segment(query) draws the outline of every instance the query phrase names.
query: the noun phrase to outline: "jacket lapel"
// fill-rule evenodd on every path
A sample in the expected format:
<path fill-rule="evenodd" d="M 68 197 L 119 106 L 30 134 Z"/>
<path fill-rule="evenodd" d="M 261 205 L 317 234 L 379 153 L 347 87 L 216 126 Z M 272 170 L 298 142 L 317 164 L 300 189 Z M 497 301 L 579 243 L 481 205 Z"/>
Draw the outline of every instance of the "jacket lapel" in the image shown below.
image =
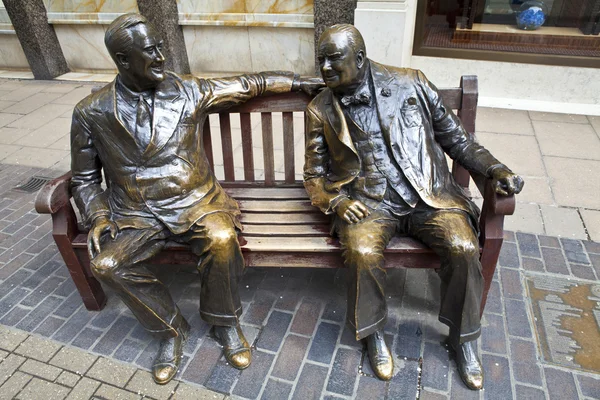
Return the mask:
<path fill-rule="evenodd" d="M 390 145 L 390 139 L 394 137 L 391 131 L 392 125 L 396 119 L 396 116 L 399 109 L 398 104 L 399 98 L 401 91 L 397 82 L 388 70 L 382 65 L 370 60 L 371 71 L 377 107 L 382 133 Z"/>
<path fill-rule="evenodd" d="M 120 114 L 117 110 L 117 99 L 116 86 L 117 78 L 110 84 L 110 91 L 107 97 L 108 103 L 105 110 L 110 110 L 113 112 L 106 112 L 105 115 L 109 120 L 109 128 L 107 132 L 108 135 L 113 136 L 114 134 L 114 139 L 117 143 L 121 142 L 125 142 L 125 146 L 140 155 L 142 151 L 138 146 L 133 133 L 129 131 L 121 119 Z"/>
<path fill-rule="evenodd" d="M 339 140 L 358 156 L 358 154 L 351 137 L 349 131 L 346 120 L 338 100 L 335 97 L 331 91 L 329 90 L 328 96 L 325 102 L 326 106 L 326 112 L 329 122 L 336 134 Z"/>
<path fill-rule="evenodd" d="M 180 88 L 176 80 L 168 76 L 156 89 L 155 94 L 152 127 L 152 136 L 150 142 L 143 155 L 144 159 L 147 159 L 163 148 L 172 136 L 179 123 L 186 101 L 181 95 L 182 88 Z"/>

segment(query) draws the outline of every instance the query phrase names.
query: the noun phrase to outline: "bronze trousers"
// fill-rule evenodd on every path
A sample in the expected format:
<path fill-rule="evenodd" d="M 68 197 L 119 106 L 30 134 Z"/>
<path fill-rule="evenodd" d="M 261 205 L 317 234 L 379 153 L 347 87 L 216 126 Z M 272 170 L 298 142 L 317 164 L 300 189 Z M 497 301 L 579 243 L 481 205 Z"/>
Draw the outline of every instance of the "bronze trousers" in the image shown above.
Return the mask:
<path fill-rule="evenodd" d="M 206 216 L 195 223 L 189 231 L 182 235 L 172 235 L 164 226 L 153 229 L 123 229 L 114 240 L 108 235 L 103 235 L 101 243 L 101 251 L 91 262 L 91 270 L 96 278 L 113 289 L 147 330 L 172 336 L 180 323 L 181 315 L 166 286 L 149 270 L 142 263 L 160 252 L 169 240 L 189 243 L 193 253 L 200 257 L 198 268 L 201 278 L 200 301 L 200 314 L 205 321 L 212 325 L 233 326 L 237 324 L 242 311 L 238 288 L 239 281 L 243 273 L 244 263 L 237 237 L 237 232 L 231 216 L 225 213 L 214 213 Z"/>
<path fill-rule="evenodd" d="M 477 234 L 467 213 L 457 210 L 437 210 L 426 207 L 419 207 L 407 215 L 398 217 L 386 212 L 374 211 L 368 217 L 356 224 L 348 224 L 337 216 L 334 222 L 334 229 L 338 236 L 343 249 L 343 259 L 350 272 L 347 317 L 348 321 L 355 329 L 357 340 L 364 338 L 378 330 L 383 329 L 388 315 L 384 290 L 386 277 L 385 263 L 383 251 L 395 233 L 407 234 L 420 240 L 431 248 L 441 257 L 441 267 L 438 273 L 441 278 L 441 305 L 439 320 L 450 327 L 450 339 L 458 344 L 476 339 L 480 333 L 480 308 L 483 290 L 482 268 L 479 259 L 479 250 Z"/>

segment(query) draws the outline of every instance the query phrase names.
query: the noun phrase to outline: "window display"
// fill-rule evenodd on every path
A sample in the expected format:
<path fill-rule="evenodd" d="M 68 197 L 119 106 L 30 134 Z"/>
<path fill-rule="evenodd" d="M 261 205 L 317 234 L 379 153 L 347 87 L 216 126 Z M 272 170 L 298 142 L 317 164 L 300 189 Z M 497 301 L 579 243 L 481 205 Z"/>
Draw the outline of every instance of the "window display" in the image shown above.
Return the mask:
<path fill-rule="evenodd" d="M 522 62 L 593 67 L 600 67 L 600 0 L 419 0 L 418 5 L 414 53 L 420 55 Z"/>

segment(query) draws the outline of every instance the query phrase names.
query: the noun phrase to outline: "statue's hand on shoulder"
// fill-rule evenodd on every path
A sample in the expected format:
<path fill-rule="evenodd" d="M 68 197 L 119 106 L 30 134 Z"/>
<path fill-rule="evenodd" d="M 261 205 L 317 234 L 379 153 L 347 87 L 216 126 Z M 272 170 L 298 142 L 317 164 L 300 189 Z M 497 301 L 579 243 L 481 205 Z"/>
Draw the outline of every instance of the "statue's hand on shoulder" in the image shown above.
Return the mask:
<path fill-rule="evenodd" d="M 495 168 L 491 171 L 491 177 L 493 180 L 493 186 L 496 192 L 501 195 L 506 196 L 520 193 L 524 185 L 524 181 L 522 177 L 518 175 L 513 173 L 511 170 L 504 166 L 499 167 Z"/>
<path fill-rule="evenodd" d="M 348 198 L 339 202 L 335 209 L 337 215 L 345 221 L 350 224 L 356 223 L 363 219 L 367 217 L 370 213 L 369 209 L 360 201 Z"/>
<path fill-rule="evenodd" d="M 101 215 L 94 219 L 92 226 L 88 234 L 87 243 L 88 251 L 90 260 L 97 256 L 101 252 L 100 245 L 100 240 L 101 236 L 104 232 L 109 231 L 112 239 L 115 239 L 118 231 L 117 225 L 105 215 Z"/>
<path fill-rule="evenodd" d="M 325 86 L 323 79 L 319 77 L 299 77 L 294 80 L 292 88 L 293 91 L 302 91 L 308 95 L 313 97 L 317 95 Z"/>

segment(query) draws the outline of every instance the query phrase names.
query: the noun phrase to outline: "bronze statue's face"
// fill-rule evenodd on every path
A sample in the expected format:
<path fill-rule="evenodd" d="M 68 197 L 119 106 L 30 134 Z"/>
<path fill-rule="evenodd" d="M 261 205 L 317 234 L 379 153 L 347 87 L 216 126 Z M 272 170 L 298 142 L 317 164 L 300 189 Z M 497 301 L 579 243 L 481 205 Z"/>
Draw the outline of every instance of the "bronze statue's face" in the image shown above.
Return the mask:
<path fill-rule="evenodd" d="M 361 50 L 357 55 L 348 42 L 347 35 L 340 33 L 325 33 L 319 44 L 319 50 L 318 59 L 322 76 L 325 83 L 329 88 L 335 91 L 343 91 L 354 88 L 359 84 L 362 77 L 361 70 L 364 64 L 364 55 Z"/>
<path fill-rule="evenodd" d="M 162 46 L 163 42 L 158 33 L 151 25 L 143 24 L 138 24 L 131 28 L 131 32 L 133 37 L 133 43 L 131 48 L 125 58 L 125 63 L 122 65 L 126 71 L 120 70 L 121 75 L 128 75 L 129 81 L 133 81 L 139 89 L 144 90 L 156 87 L 161 82 L 165 79 L 164 64 L 165 59 L 162 53 Z"/>

